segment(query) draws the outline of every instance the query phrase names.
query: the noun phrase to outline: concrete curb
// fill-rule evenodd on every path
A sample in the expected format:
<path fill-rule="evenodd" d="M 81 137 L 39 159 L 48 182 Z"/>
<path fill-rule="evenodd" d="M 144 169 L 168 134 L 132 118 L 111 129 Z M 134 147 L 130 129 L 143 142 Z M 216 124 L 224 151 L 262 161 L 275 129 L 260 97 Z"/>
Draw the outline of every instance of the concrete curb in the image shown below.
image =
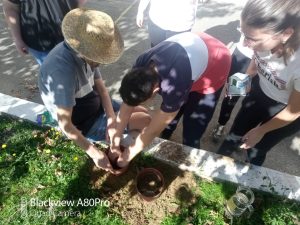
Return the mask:
<path fill-rule="evenodd" d="M 259 190 L 286 197 L 286 198 L 300 201 L 300 177 L 284 173 L 267 168 L 244 163 L 225 156 L 199 149 L 196 149 L 173 142 L 168 141 L 158 138 L 156 138 L 151 145 L 145 151 L 157 158 L 184 170 L 190 171 L 203 178 L 211 180 L 223 181 L 227 181 Z"/>
<path fill-rule="evenodd" d="M 173 142 L 164 140 L 157 137 L 145 151 L 155 157 L 181 169 L 193 172 L 197 175 L 203 178 L 213 180 L 227 181 L 259 190 L 286 197 L 286 198 L 300 201 L 300 177 L 295 176 L 270 169 L 233 160 L 234 159 L 199 149 L 192 148 Z M 42 105 L 0 93 L 0 112 L 8 114 L 35 122 L 37 114 L 42 113 L 46 108 Z"/>
<path fill-rule="evenodd" d="M 36 116 L 46 110 L 45 106 L 37 103 L 32 102 L 22 99 L 14 97 L 4 94 L 0 93 L 0 112 L 15 116 L 24 119 L 32 121 L 32 122 L 36 122 Z"/>

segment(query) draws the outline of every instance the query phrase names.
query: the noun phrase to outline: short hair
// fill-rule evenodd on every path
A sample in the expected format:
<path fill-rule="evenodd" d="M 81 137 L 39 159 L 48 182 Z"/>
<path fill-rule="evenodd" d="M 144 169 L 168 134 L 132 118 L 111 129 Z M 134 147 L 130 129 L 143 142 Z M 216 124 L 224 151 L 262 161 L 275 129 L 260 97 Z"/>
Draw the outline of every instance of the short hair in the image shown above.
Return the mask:
<path fill-rule="evenodd" d="M 147 100 L 152 96 L 155 85 L 159 82 L 159 76 L 154 70 L 146 68 L 135 68 L 128 72 L 124 77 L 121 83 L 121 88 L 120 86 L 119 92 L 123 101 L 128 105 L 132 106 L 136 106 Z"/>

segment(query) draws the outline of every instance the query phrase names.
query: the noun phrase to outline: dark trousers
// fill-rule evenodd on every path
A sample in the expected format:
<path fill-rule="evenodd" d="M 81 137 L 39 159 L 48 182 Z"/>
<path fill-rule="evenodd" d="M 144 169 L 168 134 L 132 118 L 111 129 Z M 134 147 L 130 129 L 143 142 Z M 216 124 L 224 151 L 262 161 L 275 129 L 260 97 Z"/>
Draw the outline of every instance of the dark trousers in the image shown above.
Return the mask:
<path fill-rule="evenodd" d="M 191 31 L 191 29 L 185 31 L 179 32 L 172 31 L 168 30 L 165 30 L 161 28 L 152 22 L 150 18 L 148 21 L 148 30 L 151 43 L 151 47 L 157 46 L 156 45 L 170 37 L 175 35 L 181 33 L 189 31 Z"/>
<path fill-rule="evenodd" d="M 269 121 L 272 117 L 286 107 L 286 105 L 275 101 L 264 94 L 261 89 L 259 85 L 259 79 L 253 79 L 252 89 L 249 95 L 245 97 L 242 103 L 242 106 L 235 119 L 233 125 L 229 134 L 225 140 L 220 147 L 217 153 L 224 155 L 230 156 L 234 150 L 238 150 L 240 145 L 242 144 L 241 139 L 248 131 L 262 123 Z M 267 133 L 258 144 L 257 144 L 252 148 L 247 150 L 248 160 L 253 164 L 258 165 L 262 165 L 266 157 L 267 152 L 271 150 L 275 145 L 285 138 L 290 136 L 294 134 L 300 130 L 300 119 L 297 120 L 286 126 Z"/>
<path fill-rule="evenodd" d="M 232 60 L 229 75 L 230 76 L 238 72 L 245 73 L 248 67 L 251 60 L 251 59 L 242 54 L 237 48 L 236 48 L 232 55 Z M 224 97 L 222 103 L 220 112 L 218 120 L 219 125 L 226 125 L 230 118 L 230 116 L 234 107 L 239 99 L 239 96 L 234 96 L 230 98 L 228 97 Z"/>
<path fill-rule="evenodd" d="M 183 144 L 196 148 L 200 148 L 200 139 L 206 129 L 208 124 L 212 117 L 220 95 L 222 89 L 220 89 L 216 92 L 211 94 L 203 94 L 196 92 L 191 92 L 187 101 L 180 109 L 178 113 L 174 119 L 161 134 L 161 137 L 165 139 L 169 139 L 173 132 L 176 128 L 181 116 L 183 116 Z"/>

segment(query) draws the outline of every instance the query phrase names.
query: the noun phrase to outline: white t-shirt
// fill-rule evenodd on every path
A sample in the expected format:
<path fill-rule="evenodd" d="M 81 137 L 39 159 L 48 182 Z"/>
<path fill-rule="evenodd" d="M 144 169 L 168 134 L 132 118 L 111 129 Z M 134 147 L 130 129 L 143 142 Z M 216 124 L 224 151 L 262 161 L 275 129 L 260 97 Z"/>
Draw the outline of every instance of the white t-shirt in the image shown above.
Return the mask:
<path fill-rule="evenodd" d="M 184 48 L 189 59 L 192 75 L 192 80 L 197 81 L 207 68 L 209 56 L 208 49 L 205 43 L 199 36 L 199 35 L 189 32 L 184 32 L 186 33 L 181 33 L 177 35 L 175 35 L 165 40 L 166 41 L 174 42 L 179 44 L 180 46 Z"/>
<path fill-rule="evenodd" d="M 265 94 L 269 97 L 277 101 L 282 103 L 287 104 L 291 93 L 294 89 L 300 92 L 300 47 L 288 61 L 286 67 L 283 57 L 277 58 L 276 54 L 272 54 L 269 52 L 255 52 L 254 57 L 257 68 L 258 74 L 260 77 L 260 86 Z"/>
<path fill-rule="evenodd" d="M 162 29 L 167 30 L 178 32 L 185 31 L 191 29 L 195 22 L 198 0 L 151 0 L 150 4 L 149 16 L 153 23 L 154 23 Z"/>

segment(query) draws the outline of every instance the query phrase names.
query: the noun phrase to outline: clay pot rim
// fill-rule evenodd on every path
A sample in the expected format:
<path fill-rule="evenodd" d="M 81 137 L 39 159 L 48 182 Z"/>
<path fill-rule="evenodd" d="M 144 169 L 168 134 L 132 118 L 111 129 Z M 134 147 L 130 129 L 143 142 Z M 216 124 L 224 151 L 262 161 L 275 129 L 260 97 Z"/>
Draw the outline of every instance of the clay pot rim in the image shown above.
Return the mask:
<path fill-rule="evenodd" d="M 162 174 L 159 170 L 156 169 L 151 167 L 146 167 L 148 168 L 144 168 L 140 171 L 138 173 L 135 180 L 135 186 L 138 194 L 143 200 L 148 201 L 148 202 L 153 200 L 157 198 L 163 193 L 165 186 L 165 182 L 164 178 Z M 146 174 L 153 174 L 160 178 L 162 185 L 160 189 L 159 187 L 159 193 L 156 195 L 149 197 L 151 196 L 146 196 L 142 194 L 139 190 L 138 185 L 139 178 Z"/>

